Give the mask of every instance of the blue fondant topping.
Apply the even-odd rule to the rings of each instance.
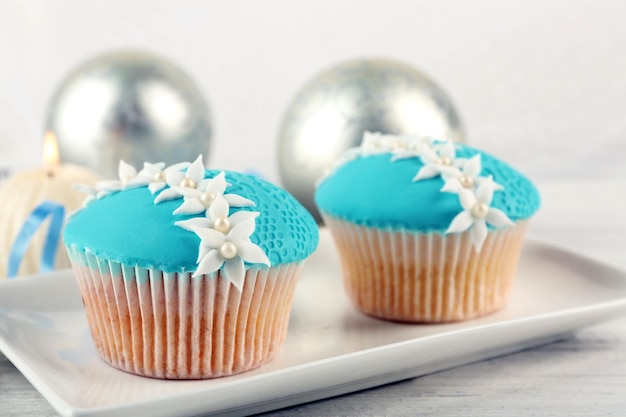
[[[321,211],[338,218],[371,227],[422,231],[444,232],[450,225],[453,218],[464,209],[460,205],[458,195],[440,191],[445,183],[441,176],[429,179],[417,181],[412,180],[423,164],[420,158],[412,158],[402,159],[392,162],[390,152],[376,155],[358,157],[342,165],[319,185],[315,195],[315,202]],[[482,170],[480,176],[493,176],[493,180],[504,187],[504,191],[495,191],[491,206],[501,210],[513,221],[529,218],[537,211],[540,205],[540,197],[537,189],[529,179],[506,163],[484,152],[463,144],[457,144],[456,157],[469,158],[477,154],[481,154]]]
[[[154,204],[155,195],[151,194],[147,187],[140,187],[111,194],[94,201],[71,217],[65,227],[64,241],[67,246],[74,246],[83,251],[91,252],[98,257],[127,265],[158,269],[168,272],[179,272],[196,271],[200,239],[196,234],[175,225],[177,221],[205,215],[172,215],[173,211],[182,203],[181,198]],[[226,171],[226,180],[230,185],[226,190],[256,202],[255,207],[231,208],[231,214],[239,210],[255,211],[261,213],[256,219],[256,229],[250,239],[264,250],[272,266],[303,260],[314,251],[318,243],[318,230],[315,222],[307,210],[302,206],[285,190],[259,178],[239,173]],[[204,178],[212,178],[221,171],[207,170]]]

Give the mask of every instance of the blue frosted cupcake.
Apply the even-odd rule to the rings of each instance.
[[[511,289],[528,221],[540,206],[539,193],[530,180],[509,165],[488,154],[472,147],[447,141],[366,133],[362,145],[345,153],[332,172],[319,182],[315,197],[316,203],[333,236],[340,253],[345,287],[354,304],[366,314],[387,319],[412,322],[442,322],[463,320],[488,314],[503,307]]]
[[[120,180],[101,182],[91,191],[84,208],[72,215],[65,228],[64,241],[79,284],[94,342],[99,353],[107,362],[120,369],[144,376],[175,379],[201,379],[236,374],[259,366],[271,358],[285,338],[294,287],[304,261],[316,248],[318,241],[317,227],[309,213],[286,191],[258,178],[234,172],[205,170],[200,156],[196,161],[165,168],[164,164],[146,164],[140,172],[125,163],[120,163]]]

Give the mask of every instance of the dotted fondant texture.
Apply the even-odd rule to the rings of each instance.
[[[226,175],[227,182],[234,184],[228,188],[228,192],[241,195],[257,203],[256,207],[245,208],[245,210],[260,211],[261,215],[256,220],[256,230],[251,240],[264,249],[272,264],[285,263],[305,258],[317,247],[317,227],[314,221],[306,209],[286,191],[270,183],[251,176],[231,172]],[[209,176],[214,176],[219,172],[211,172]],[[233,207],[232,212],[239,210]]]

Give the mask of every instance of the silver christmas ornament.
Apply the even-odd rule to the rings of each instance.
[[[464,130],[459,116],[447,94],[431,80],[417,70],[404,64],[387,60],[369,59],[348,62],[322,72],[300,90],[288,107],[280,126],[278,148],[279,170],[283,186],[289,191],[320,221],[320,217],[313,200],[315,183],[343,151],[360,144],[364,131],[388,134],[430,136],[464,142]]]
[[[207,161],[212,131],[211,118],[209,108],[197,86],[180,68],[163,58],[143,52],[133,51],[120,51],[101,55],[79,66],[64,79],[50,101],[46,122],[46,130],[55,133],[58,141],[61,162],[70,162],[90,167],[105,178],[117,177],[118,166],[121,159],[139,169],[145,161],[154,162],[164,161],[169,164],[187,160],[192,161],[201,153]]]

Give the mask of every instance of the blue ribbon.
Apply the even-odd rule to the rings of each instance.
[[[34,235],[48,217],[51,218],[49,227],[41,259],[40,268],[40,272],[48,272],[53,270],[56,253],[64,221],[65,209],[63,205],[50,201],[44,201],[31,212],[16,237],[9,253],[8,274],[9,278],[16,276],[21,262]]]

